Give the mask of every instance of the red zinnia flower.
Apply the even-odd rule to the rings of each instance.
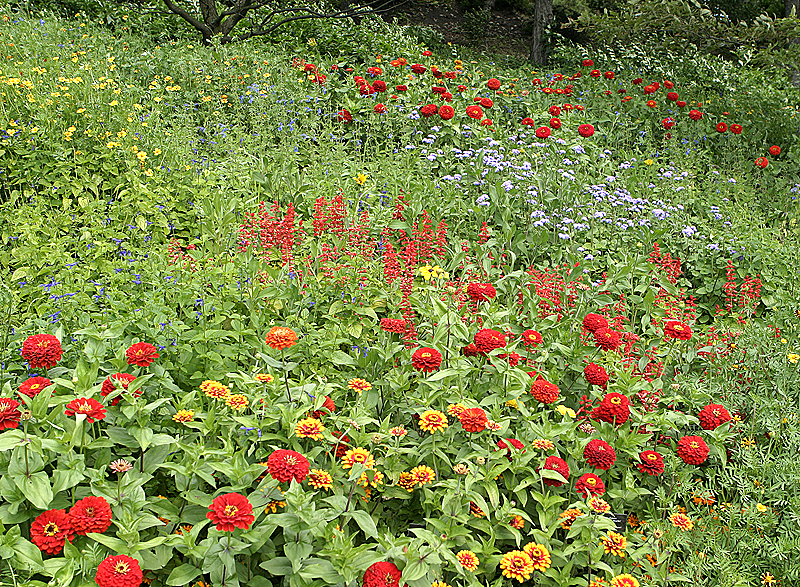
[[[565,479],[569,479],[569,468],[565,460],[555,456],[548,456],[545,462],[544,468],[555,471],[561,474]],[[544,478],[543,481],[545,485],[559,487],[565,483],[554,479]]]
[[[408,89],[407,85],[401,84],[402,85],[397,85],[395,89],[398,92],[404,92],[408,90]]]
[[[636,78],[632,80],[632,83],[635,85],[639,85],[643,83],[643,79],[641,78]]]
[[[742,133],[743,129],[742,125],[736,124],[731,124],[730,129],[731,133],[738,135]]]
[[[673,128],[675,124],[675,120],[669,117],[662,120],[662,125],[664,129],[669,130]]]
[[[430,117],[434,115],[438,112],[438,107],[434,104],[429,104],[420,108],[420,114],[425,117]]]
[[[558,117],[561,113],[561,108],[557,105],[553,105],[549,107],[548,112],[551,116]]]
[[[584,328],[591,332],[594,332],[602,328],[608,328],[608,322],[606,318],[601,315],[594,313],[588,313],[584,318],[582,322]]]
[[[112,511],[106,499],[102,497],[89,496],[76,502],[70,509],[68,513],[71,524],[75,534],[82,535],[89,533],[104,533],[110,526],[112,518]]]
[[[559,118],[555,117],[554,117],[550,119],[549,124],[551,128],[556,129],[556,130],[561,128],[562,124],[562,123]]]
[[[501,86],[501,82],[494,78],[492,78],[487,81],[487,87],[492,90],[498,90]]]
[[[768,151],[769,151],[770,155],[774,156],[778,156],[781,152],[781,148],[776,145],[774,145],[770,147]]]
[[[543,339],[542,335],[537,331],[530,329],[524,331],[521,335],[522,343],[528,348],[535,348],[542,343]]]
[[[21,395],[25,395],[32,398],[36,396],[46,387],[52,384],[52,381],[44,377],[33,377],[23,382],[20,386],[18,392]]]
[[[698,414],[698,418],[700,421],[701,427],[706,430],[713,430],[732,419],[730,414],[721,404],[707,404]]]
[[[529,117],[525,117],[521,122],[522,125],[527,125],[525,126],[533,127],[535,123],[533,119]]]
[[[77,398],[66,404],[65,415],[72,417],[78,414],[85,414],[87,423],[91,423],[104,419],[106,416],[106,411],[100,402],[92,398]],[[114,399],[119,400],[119,398]]]
[[[231,532],[238,528],[245,530],[249,529],[255,519],[252,505],[246,497],[237,493],[229,493],[215,498],[209,508],[206,517],[216,525],[217,531],[227,532]]]
[[[387,88],[387,86],[385,82],[381,80],[375,80],[372,84],[374,90],[381,93],[385,92]]]
[[[630,413],[629,401],[628,397],[619,393],[613,392],[605,395],[599,405],[593,409],[590,415],[592,419],[608,422],[618,426],[624,424],[628,420]]]
[[[692,335],[692,331],[689,325],[678,321],[668,321],[664,327],[664,337],[682,340],[689,340]]]
[[[123,373],[117,373],[106,378],[103,383],[101,389],[101,397],[107,397],[110,393],[116,389],[115,383],[112,379],[116,381],[125,390],[127,390],[130,383],[136,379],[135,375]],[[121,399],[121,395],[119,395],[113,399],[111,405],[116,406]],[[139,397],[142,393],[140,388],[134,392],[134,397]]]
[[[30,336],[24,341],[22,349],[22,356],[29,364],[31,369],[48,369],[57,365],[61,359],[63,352],[59,339],[53,335],[47,334],[38,334]]]
[[[491,329],[481,329],[475,334],[474,343],[479,352],[483,354],[487,354],[493,350],[504,347],[506,344],[506,339],[504,334],[498,331]]]
[[[601,76],[601,72],[597,69],[594,69],[590,71],[590,75],[593,77],[598,78]]]
[[[493,107],[493,101],[489,98],[482,98],[480,101],[480,105],[484,108],[489,109]]]
[[[584,369],[584,374],[588,383],[604,387],[609,380],[609,376],[603,367],[593,363],[589,363]]]
[[[589,495],[602,496],[605,492],[606,488],[604,483],[600,477],[592,473],[586,473],[577,480],[575,486],[576,492],[585,499],[589,497]]]
[[[343,109],[337,113],[337,120],[340,122],[347,123],[352,122],[352,115],[347,109]]]
[[[548,127],[539,127],[536,131],[536,136],[539,138],[543,139],[549,137],[551,134],[551,129]]]
[[[488,419],[484,410],[480,408],[468,408],[461,412],[458,417],[465,431],[473,433],[483,431],[486,427],[488,423]]]
[[[335,404],[329,396],[325,396],[323,403],[320,410],[314,410],[312,413],[312,418],[319,419],[326,414],[335,412],[336,408]]]
[[[491,284],[485,283],[472,283],[467,286],[466,292],[473,301],[488,301],[494,299],[497,294],[496,289]]]
[[[335,456],[340,459],[343,458],[347,451],[350,449],[349,444],[350,440],[347,435],[342,435],[342,433],[338,431],[333,431],[332,434],[339,441],[333,445],[335,448]]]
[[[483,117],[483,111],[480,106],[475,105],[471,105],[466,108],[466,113],[469,117],[474,119],[479,120]]]
[[[662,455],[655,451],[645,451],[639,454],[640,462],[638,465],[639,470],[643,473],[655,476],[662,474],[664,471],[664,464]]]
[[[689,464],[700,465],[706,461],[709,453],[709,448],[700,436],[684,436],[678,441],[677,450],[677,454],[685,463]]]
[[[139,587],[143,580],[143,574],[138,561],[126,555],[119,555],[108,557],[98,565],[96,576],[96,582],[99,587]]]
[[[428,347],[422,347],[415,351],[412,356],[412,364],[416,370],[424,372],[431,372],[437,370],[440,366],[442,362],[442,355],[435,349]]]
[[[592,439],[586,446],[584,450],[583,455],[589,465],[599,469],[606,470],[610,469],[616,459],[616,454],[614,449],[610,444],[603,440],[599,439]]]
[[[491,126],[493,123],[492,119],[486,118],[480,121],[481,126]]]
[[[608,71],[604,73],[604,76],[606,79],[613,80],[615,76],[614,72],[610,71]]]
[[[678,100],[677,102],[676,100],[676,105],[681,108],[682,108],[687,106],[687,102],[686,102],[682,100]]]
[[[21,413],[18,407],[21,403],[16,400],[9,398],[0,397],[0,430],[11,428],[18,428],[21,417]]]
[[[305,479],[309,470],[309,461],[301,454],[291,450],[279,449],[273,452],[268,458],[267,463],[268,472],[272,477],[280,482],[290,482],[293,478],[299,483]]]
[[[666,94],[666,98],[671,101],[676,101],[679,99],[679,95],[675,92],[669,92]]]
[[[765,169],[768,165],[769,164],[768,160],[764,157],[760,157],[755,160],[755,165],[761,169]]]
[[[413,64],[410,68],[412,72],[418,75],[422,74],[426,71],[426,67],[420,64]]]
[[[595,128],[590,124],[583,124],[579,126],[578,131],[581,136],[585,138],[591,137],[595,133]]]
[[[621,333],[608,328],[599,328],[593,332],[596,347],[606,351],[613,351],[617,350],[621,343]]]
[[[694,109],[689,112],[689,116],[691,120],[696,121],[700,120],[703,116],[702,112],[699,111],[695,109]]]
[[[587,67],[592,67],[594,64],[593,60],[589,59],[586,59],[582,61],[582,66]]]
[[[387,332],[401,334],[405,333],[406,329],[406,321],[402,319],[398,319],[382,318],[380,324],[381,329]]]
[[[143,342],[140,342],[130,346],[126,352],[126,360],[129,365],[136,365],[142,367],[147,367],[156,359],[160,356],[156,351],[156,347],[151,344]]]
[[[44,512],[37,517],[31,524],[30,531],[31,541],[42,551],[48,554],[54,555],[61,552],[67,539],[71,542],[75,535],[68,514],[62,509],[52,509]]]
[[[402,574],[393,562],[381,561],[373,564],[366,570],[362,579],[363,587],[399,587],[399,581]]]
[[[559,394],[559,390],[558,386],[543,379],[537,379],[532,385],[531,390],[531,394],[539,401],[546,404],[554,403],[558,398]]]
[[[716,128],[717,132],[721,133],[725,133],[728,129],[727,123],[721,122],[716,125]]]
[[[452,106],[445,104],[440,107],[438,111],[440,117],[444,120],[449,120],[453,118],[455,114],[455,110]]]
[[[647,106],[651,108],[655,108],[657,105],[657,103],[653,100],[648,100],[646,103]]]
[[[375,113],[385,113],[387,112],[387,108],[384,104],[380,103],[379,103],[375,105],[373,109]]]
[[[508,445],[510,444],[513,447],[518,450],[523,450],[525,445],[520,441],[516,439],[510,438],[506,440],[498,440],[496,444],[501,449],[506,449],[506,457],[510,460],[512,460],[511,454],[511,450]]]

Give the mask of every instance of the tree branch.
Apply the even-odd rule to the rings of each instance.
[[[177,5],[171,0],[163,0],[168,9],[188,22],[197,30],[201,33],[205,40],[213,36],[213,32],[211,28],[193,16],[183,8]]]

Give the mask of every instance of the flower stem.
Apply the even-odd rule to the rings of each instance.
[[[283,366],[285,386],[286,387],[287,395],[289,403],[292,403],[292,399],[288,379],[288,371],[286,368],[284,349],[281,349],[281,353]]]

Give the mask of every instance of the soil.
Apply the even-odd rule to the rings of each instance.
[[[498,3],[493,11],[485,33],[475,37],[469,34],[469,23],[462,5],[457,2],[445,0],[434,2],[412,0],[389,12],[385,17],[390,20],[395,17],[402,24],[408,25],[413,24],[427,26],[442,34],[446,41],[490,53],[512,55],[526,58],[530,50],[529,43],[531,17],[516,11],[506,5]]]

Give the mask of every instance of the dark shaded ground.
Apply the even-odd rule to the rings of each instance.
[[[434,3],[415,1],[406,3],[384,16],[390,19],[396,17],[401,24],[413,24],[427,26],[442,34],[446,41],[493,53],[513,55],[523,57],[527,56],[529,52],[530,17],[502,5],[492,11],[491,19],[486,27],[480,27],[481,34],[470,34],[470,23],[461,5],[456,2],[444,1]]]

